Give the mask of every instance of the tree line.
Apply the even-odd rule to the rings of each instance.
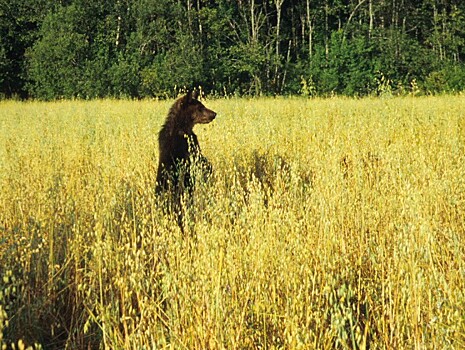
[[[353,96],[386,93],[426,93],[463,91],[465,84],[465,1],[460,0],[54,0],[0,0],[0,97],[36,98],[40,99],[120,97],[139,98],[173,96],[182,86],[201,86],[207,93],[221,95],[262,95],[287,94],[320,95],[341,94]]]

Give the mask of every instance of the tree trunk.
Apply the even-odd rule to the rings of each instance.
[[[369,32],[368,35],[370,40],[371,38],[373,29],[374,19],[373,9],[372,4],[372,0],[369,0],[369,5],[368,3],[369,11]]]
[[[191,13],[192,5],[190,0],[187,0],[187,18],[188,22],[189,32],[192,33],[192,15]]]
[[[281,13],[282,5],[284,1],[285,0],[275,0],[276,9],[277,13],[277,17],[276,34],[276,46],[275,48],[276,52],[275,52],[277,57],[279,57],[279,49],[280,35],[280,31]]]
[[[281,91],[284,87],[285,85],[285,82],[287,74],[287,68],[289,64],[290,60],[290,55],[292,42],[293,41],[289,40],[287,53],[286,64],[284,68],[283,77],[281,87]]]
[[[308,49],[310,59],[312,57],[313,47],[313,28],[310,10],[310,0],[306,0],[306,12],[308,31],[309,29],[308,38]]]
[[[324,35],[325,53],[326,60],[328,61],[329,57],[329,7],[328,0],[325,0],[325,31]]]
[[[255,1],[253,0],[251,0],[251,10],[250,8],[251,14],[251,38],[253,43],[257,42],[258,38],[258,34],[255,27]]]
[[[121,27],[121,22],[122,18],[120,12],[119,14],[118,12],[117,20],[117,27],[116,31],[115,46],[117,50],[119,46]],[[118,0],[116,8],[117,10],[119,12],[120,5],[120,1]]]
[[[202,53],[203,51],[203,28],[200,14],[201,4],[200,5],[201,1],[199,0],[197,0],[197,18],[198,22],[199,38],[199,43],[201,51]]]
[[[275,54],[275,69],[274,78],[277,92],[279,92],[279,79],[278,74],[280,57],[279,56],[280,33],[281,12],[283,1],[285,0],[275,0],[276,9],[277,13],[276,37]]]

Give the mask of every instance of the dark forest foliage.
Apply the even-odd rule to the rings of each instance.
[[[222,95],[292,94],[313,95],[343,94],[352,96],[386,93],[429,93],[462,91],[465,85],[465,2],[461,0],[220,0],[60,0],[0,0],[0,96],[47,99],[68,98],[127,97],[135,98],[173,96],[180,87],[201,85],[207,93]]]

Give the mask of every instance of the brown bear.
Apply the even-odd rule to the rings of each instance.
[[[194,164],[198,165],[205,177],[211,172],[211,164],[201,153],[198,140],[193,130],[194,124],[207,124],[214,120],[217,113],[205,107],[198,99],[198,91],[189,91],[186,95],[176,100],[170,109],[166,120],[159,133],[159,160],[156,189],[157,193],[168,192],[172,194],[177,203],[181,196],[186,190],[192,194],[193,180],[192,167]]]

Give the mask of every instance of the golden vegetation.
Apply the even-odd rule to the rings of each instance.
[[[195,204],[187,209],[189,234],[183,236],[175,222],[164,216],[153,190],[157,163],[157,133],[171,102],[94,101],[90,102],[0,102],[0,345],[15,343],[16,347],[75,348],[141,349],[158,348],[187,349],[426,349],[461,348],[465,346],[465,100],[464,96],[381,99],[239,99],[206,101],[206,105],[218,112],[218,118],[210,125],[195,127],[204,153],[215,167],[213,181],[196,187]]]

